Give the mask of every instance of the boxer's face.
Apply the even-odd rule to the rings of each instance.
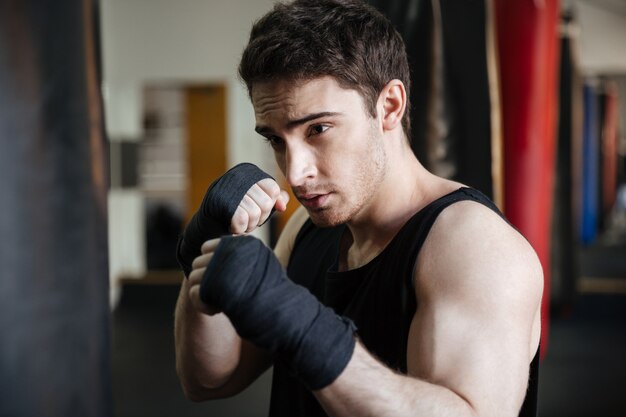
[[[282,81],[270,82],[253,85],[252,100],[256,116],[256,131],[267,139],[274,151],[278,164],[298,199],[308,211],[311,218],[318,226],[330,226],[356,220],[366,215],[368,203],[375,195],[386,171],[386,155],[379,123],[366,112],[362,97],[357,91],[344,89],[330,76],[297,83]]]

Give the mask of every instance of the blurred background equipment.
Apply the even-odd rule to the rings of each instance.
[[[100,89],[98,8],[92,0],[42,2],[22,0],[0,2],[0,233],[2,240],[0,251],[0,341],[0,415],[15,417],[45,416],[56,417],[79,416],[112,416],[110,364],[110,315],[108,299],[107,215],[106,197],[108,178],[106,146]]]
[[[3,274],[0,286],[1,375],[0,415],[53,415],[180,416],[203,415],[262,416],[267,414],[270,375],[266,374],[240,397],[195,405],[183,398],[174,370],[172,323],[174,305],[181,277],[172,250],[178,234],[213,179],[235,163],[251,161],[286,184],[277,171],[270,148],[254,132],[254,115],[244,87],[235,71],[252,23],[270,8],[275,0],[179,0],[175,4],[150,0],[90,0],[48,4],[12,0],[0,2],[0,228],[3,238],[0,256]],[[437,174],[466,183],[491,197],[538,251],[545,273],[540,415],[624,416],[626,384],[626,199],[626,3],[616,0],[369,0],[392,20],[405,40],[412,70],[412,148],[426,167]],[[283,214],[255,233],[267,242],[273,241],[288,218]],[[107,274],[113,315],[113,337],[111,354]],[[102,40],[102,73],[100,77],[99,34]],[[101,127],[106,122],[108,147]],[[288,214],[298,205],[292,197]]]

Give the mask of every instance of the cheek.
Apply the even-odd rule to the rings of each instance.
[[[334,177],[345,179],[354,176],[355,167],[359,166],[361,160],[367,155],[367,151],[361,148],[361,142],[357,140],[353,135],[345,135],[341,136],[336,136],[320,145],[316,150],[316,158],[318,170]]]

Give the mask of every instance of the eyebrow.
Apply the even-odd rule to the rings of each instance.
[[[316,113],[310,114],[298,119],[290,120],[287,123],[287,128],[290,129],[299,125],[301,125],[313,120],[324,117],[344,115],[340,112],[320,112]],[[255,127],[255,131],[260,134],[266,133],[273,132],[273,130],[267,126],[258,125]]]

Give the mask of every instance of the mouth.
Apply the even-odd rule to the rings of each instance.
[[[325,193],[323,194],[301,194],[297,195],[297,199],[301,202],[302,205],[309,209],[318,209],[322,208],[328,199],[331,193]]]

